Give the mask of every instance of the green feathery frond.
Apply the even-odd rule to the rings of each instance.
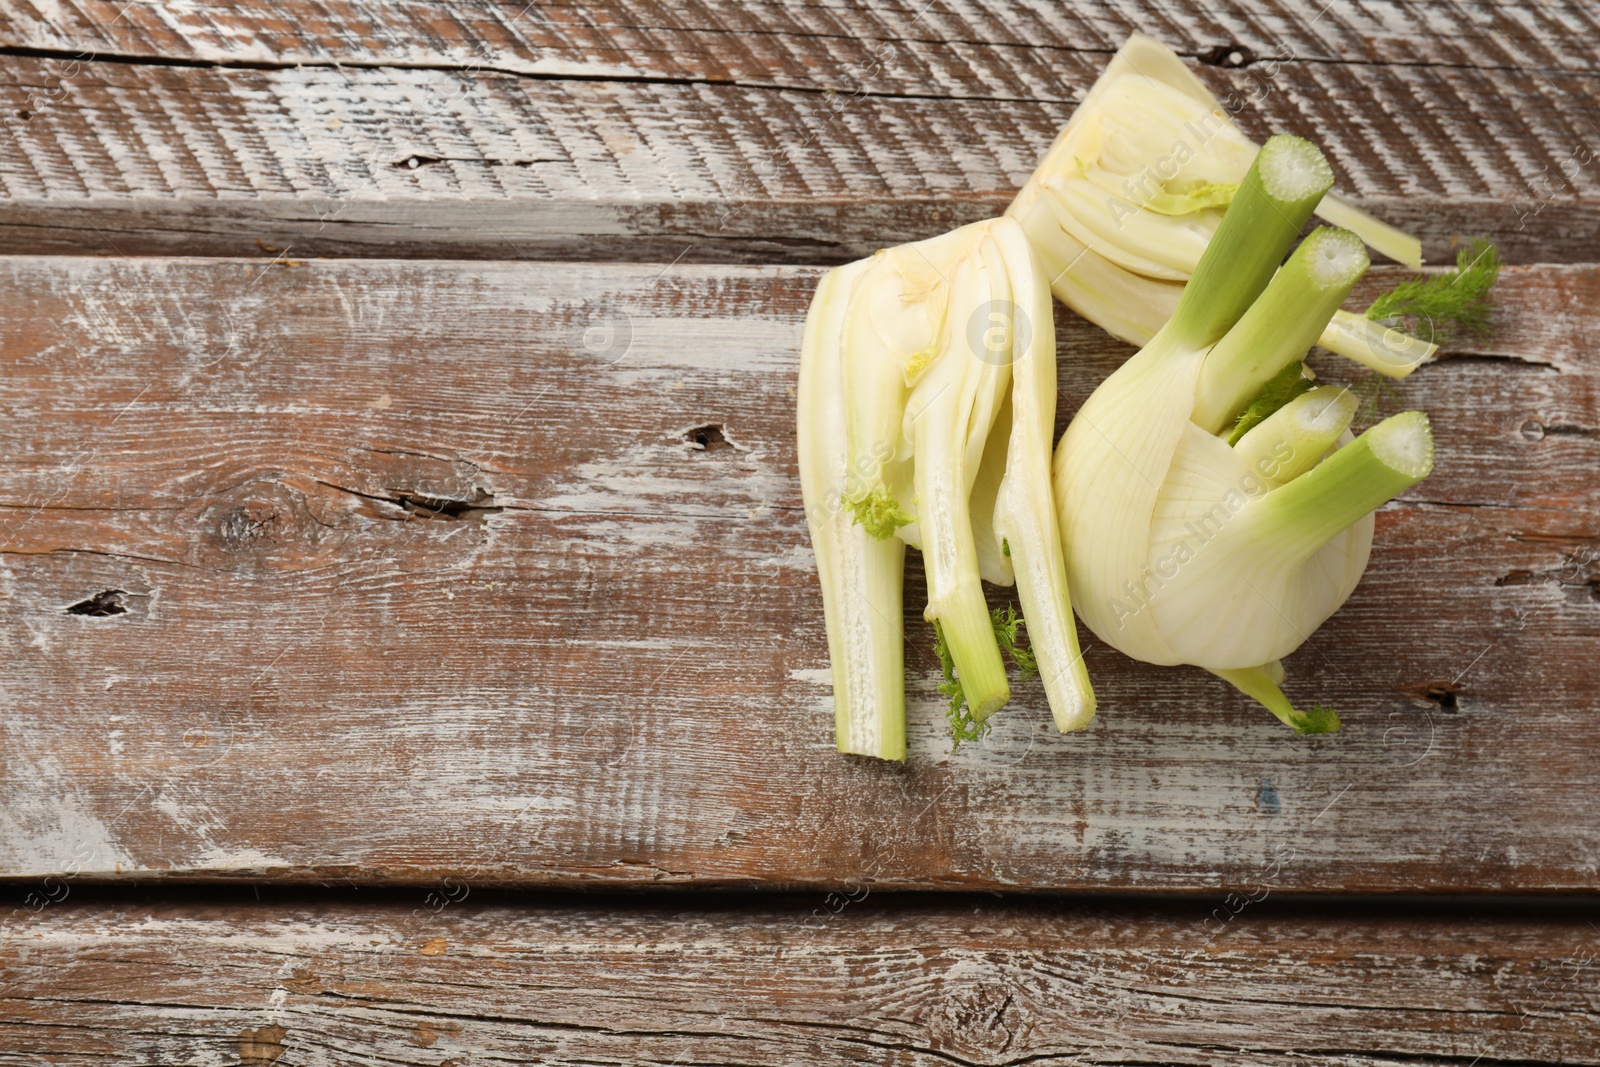
[[[1017,645],[1018,632],[1024,621],[1014,610],[1012,606],[992,610],[991,619],[998,645],[1017,667],[1023,681],[1038,675],[1037,659],[1031,648]]]
[[[941,625],[935,620],[935,654],[939,658],[944,680],[937,687],[939,692],[949,700],[947,715],[951,726],[952,752],[964,742],[975,742],[985,736],[990,728],[988,721],[981,722],[974,719],[961,683],[955,674],[954,660],[947,643]]]
[[[1433,341],[1457,332],[1482,337],[1490,331],[1488,294],[1498,277],[1502,263],[1494,245],[1483,239],[1475,239],[1458,251],[1456,268],[1439,274],[1408,279],[1378,298],[1365,312],[1367,318],[1377,321],[1414,320],[1420,333],[1432,335]]]
[[[952,749],[958,748],[961,743],[981,740],[991,728],[987,721],[977,721],[973,717],[942,629],[936,619],[934,623],[935,637],[934,651],[940,662],[943,678],[937,689],[950,701],[947,713],[951,726]],[[1037,657],[1031,648],[1018,644],[1019,629],[1026,624],[1010,604],[1003,608],[991,609],[990,617],[997,644],[1016,666],[1023,681],[1038,675]]]
[[[1303,375],[1304,363],[1298,361],[1289,365],[1266,382],[1259,394],[1241,414],[1227,440],[1228,445],[1233,446],[1251,429],[1297,397],[1313,388],[1314,382]]]

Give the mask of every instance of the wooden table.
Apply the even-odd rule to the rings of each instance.
[[[0,939],[0,1064],[955,1063],[1600,1063],[1600,387],[1600,10],[1591,2],[1234,4],[1198,12],[1148,3],[763,3],[240,2],[0,1],[0,352],[0,863],[10,915]],[[1173,44],[1219,94],[1240,93],[1247,133],[1298,132],[1322,144],[1352,199],[1422,236],[1431,261],[1480,233],[1506,253],[1495,331],[1369,397],[1372,412],[1425,408],[1440,441],[1437,472],[1380,514],[1372,567],[1352,600],[1290,661],[1291,691],[1338,707],[1344,731],[1302,740],[1201,671],[1149,669],[1088,643],[1101,715],[1086,734],[1055,734],[1038,687],[1024,685],[985,743],[948,752],[919,578],[908,583],[909,759],[903,768],[835,754],[820,610],[792,446],[797,345],[806,302],[823,266],[1000,212],[1117,44],[1137,28]],[[1060,310],[1062,421],[1128,350]],[[1405,273],[1381,266],[1362,285],[1370,295]]]

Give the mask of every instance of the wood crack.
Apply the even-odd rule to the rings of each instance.
[[[1034,1053],[1000,1060],[981,1060],[969,1059],[954,1053],[924,1045],[908,1042],[887,1042],[842,1035],[838,1039],[852,1044],[857,1044],[885,1051],[918,1054],[935,1058],[962,1067],[1023,1067],[1027,1064],[1059,1058],[1059,1053],[1055,1051]],[[1092,1060],[1080,1060],[1076,1062],[1097,1062]],[[1129,1061],[1115,1060],[1120,1065]]]
[[[191,569],[200,569],[192,565],[180,561],[148,556],[132,553],[98,549],[71,547],[54,547],[49,549],[31,550],[11,548],[0,548],[0,555],[15,555],[24,556],[45,555],[61,553],[70,553],[94,555],[111,558],[166,565]]]
[[[406,518],[437,519],[481,520],[487,516],[504,512],[506,506],[493,504],[494,496],[481,489],[477,489],[472,499],[437,496],[410,490],[390,489],[386,495],[358,490],[319,478],[312,477],[314,482],[336,491],[400,509]]]
[[[518,167],[526,167],[542,164],[558,164],[571,163],[570,159],[562,157],[512,159],[502,159],[490,157],[458,157],[414,154],[401,159],[390,161],[390,167],[410,169],[446,163],[474,164],[493,167],[505,166]]]
[[[283,71],[309,69],[408,70],[472,75],[489,74],[533,81],[574,82],[671,86],[724,86],[775,92],[888,100],[973,101],[1036,104],[1075,104],[1083,98],[1081,90],[1060,95],[1015,94],[1000,92],[916,92],[875,90],[860,84],[834,86],[774,79],[655,73],[586,73],[579,71],[543,72],[505,64],[448,61],[414,62],[363,58],[329,59],[314,57],[267,60],[160,56],[128,52],[100,52],[91,47],[76,51],[69,47],[0,46],[0,56],[48,61],[212,70]],[[1243,45],[1220,45],[1204,51],[1177,51],[1178,56],[1226,71],[1247,70],[1258,62],[1273,61],[1285,66],[1308,65],[1372,69],[1391,68],[1536,73],[1546,76],[1585,77],[1589,71],[1502,64],[1355,59],[1298,55],[1286,60],[1264,55],[1239,65],[1215,62],[1207,58],[1220,50],[1243,50]],[[897,39],[931,47],[958,46],[1100,56],[1114,55],[1115,49],[1052,44],[995,42],[970,39]],[[769,31],[766,35],[779,37],[889,41],[881,38]],[[726,33],[719,30],[672,27],[671,32]]]
[[[1590,437],[1600,436],[1600,428],[1570,423],[1555,423],[1544,425],[1543,429],[1544,435]]]
[[[137,1000],[122,998],[112,998],[29,996],[28,1002],[40,1004],[78,1005],[93,1005],[122,1008],[155,1009],[212,1014],[218,1009],[213,1005],[186,1004],[177,1002]],[[7,1026],[20,1023],[71,1028],[82,1024],[73,1023],[56,1023],[43,1020],[31,1020],[24,1017],[11,1016],[6,1019]]]
[[[1371,1011],[1376,1010],[1438,1014],[1456,1014],[1472,1016],[1519,1016],[1521,1012],[1496,1010],[1385,1004],[1381,1006],[1370,1004],[1355,1004],[1298,999],[1217,998],[1175,992],[1167,989],[1134,987],[1136,991],[1148,996],[1224,1006],[1245,1006],[1266,1005],[1290,1009],[1313,1008],[1346,1011]]]
[[[966,96],[948,93],[889,92],[745,79],[673,75],[564,72],[548,73],[488,64],[392,61],[355,59],[338,61],[314,59],[272,61],[162,57],[120,53],[78,52],[17,46],[2,46],[0,57],[25,58],[62,62],[93,62],[136,67],[260,71],[287,71],[303,69],[356,70],[399,70],[466,74],[491,74],[537,82],[580,82],[652,86],[721,86],[767,91],[888,100],[956,101],[974,99],[990,102],[1029,103],[1063,103],[1072,101],[1023,95],[988,94],[981,96]]]
[[[1409,1052],[1369,1048],[1291,1048],[1283,1049],[1250,1047],[1248,1051],[1254,1054],[1302,1058],[1309,1056],[1360,1056],[1391,1063],[1458,1064],[1466,1067],[1552,1067],[1576,1062],[1571,1060],[1511,1059],[1482,1054],[1470,1056],[1460,1054]]]
[[[1385,510],[1392,510],[1411,505],[1425,507],[1476,509],[1564,514],[1569,513],[1587,516],[1587,509],[1559,507],[1549,507],[1502,502],[1488,502],[1452,500],[1435,500],[1405,497],[1396,500],[1385,506]]]
[[[179,57],[122,51],[102,52],[91,46],[85,48],[0,45],[0,56],[79,62],[105,62],[132,65],[225,69],[279,70],[301,68],[385,68],[494,73],[523,77],[571,77],[618,81],[650,80],[684,84],[732,84],[779,88],[792,87],[779,83],[666,75],[550,75],[502,64],[474,62],[379,62],[360,58],[338,59],[307,56],[295,59],[255,60],[193,56]],[[1582,68],[1520,64],[1372,58],[1296,54],[1286,57],[1271,55],[1233,39],[1201,50],[1173,49],[1181,58],[1225,70],[1245,70],[1264,61],[1287,66],[1310,65],[1364,68],[1386,67],[1497,72],[1533,72],[1545,75],[1587,76],[1593,72]],[[960,37],[826,33],[796,29],[770,30],[744,27],[735,32],[739,38],[776,39],[799,42],[830,41],[898,46],[917,45],[936,49],[954,46],[1002,51],[1053,53],[1078,56],[1112,56],[1116,47]],[[624,23],[614,28],[624,31],[729,38],[730,31],[720,27],[658,26]],[[792,86],[814,92],[855,92],[837,87]],[[1243,52],[1243,62],[1232,63],[1225,59],[1231,52]]]
[[[1548,370],[1560,374],[1562,369],[1552,362],[1512,353],[1493,353],[1466,351],[1450,351],[1416,369],[1420,371],[1432,367],[1455,363],[1482,363],[1529,369]]]
[[[152,511],[171,511],[182,510],[182,505],[141,505],[137,506],[115,505],[75,505],[53,504],[17,504],[0,502],[0,510],[8,510],[34,512],[56,511],[100,513],[132,513]]]
[[[353,1008],[373,1004],[374,1010],[407,1017],[463,1021],[581,1033],[603,1034],[607,1036],[677,1038],[740,1037],[721,1032],[667,1029],[661,1030],[614,1027],[476,1012],[458,1012],[415,1006],[410,1002],[348,993],[322,988],[313,996],[349,1003]]]

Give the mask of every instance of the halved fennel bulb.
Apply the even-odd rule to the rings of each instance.
[[[1191,276],[1258,149],[1234,124],[1225,109],[1170,49],[1148,37],[1134,33],[1111,61],[1006,212],[1021,221],[1038,253],[1056,297],[1118,338],[1140,346],[1148,342],[1174,313],[1185,282]],[[1405,377],[1438,347],[1353,312],[1337,311],[1317,339],[1323,346],[1390,377]],[[1421,243],[1328,192],[1314,209],[1324,220],[1355,232],[1371,247],[1413,268],[1421,267]]]

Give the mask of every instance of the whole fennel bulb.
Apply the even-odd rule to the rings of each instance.
[[[1068,575],[1079,616],[1102,640],[1137,659],[1162,665],[1196,664],[1228,680],[1301,732],[1328,732],[1339,724],[1331,710],[1296,711],[1281,691],[1281,658],[1298,648],[1350,595],[1366,566],[1373,533],[1371,512],[1430,472],[1434,448],[1426,417],[1419,412],[1398,414],[1351,440],[1347,429],[1357,407],[1347,392],[1324,388],[1302,393],[1229,444],[1237,419],[1268,384],[1298,362],[1319,336],[1369,262],[1361,240],[1344,230],[1315,230],[1279,268],[1279,263],[1333,179],[1318,149],[1295,137],[1275,137],[1256,155],[1168,321],[1147,345],[1103,382],[1075,415],[1054,456],[1054,490],[1067,549]]]

